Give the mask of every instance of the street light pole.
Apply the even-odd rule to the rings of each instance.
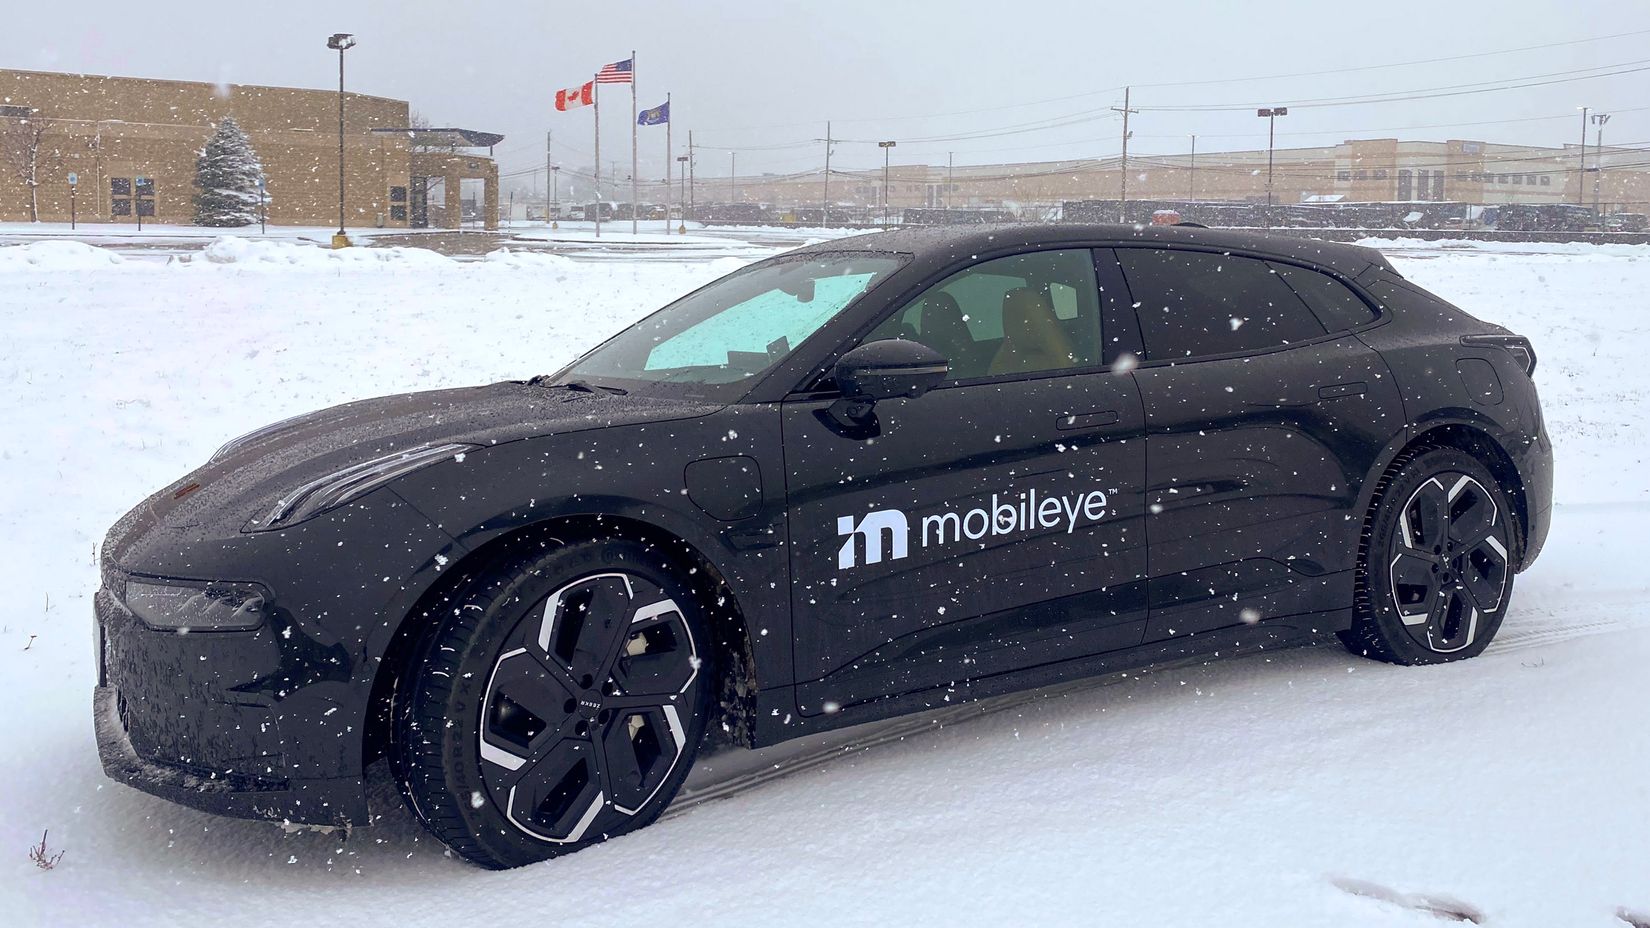
[[[1275,117],[1285,116],[1289,113],[1287,107],[1257,108],[1257,116],[1269,119],[1268,142],[1268,166],[1266,190],[1266,212],[1265,219],[1268,229],[1272,226],[1272,214],[1274,199],[1274,187]]]
[[[884,150],[885,158],[883,185],[883,226],[885,230],[889,227],[889,166],[891,149],[897,145],[896,141],[888,140],[878,142],[879,147]]]
[[[1604,126],[1611,118],[1609,114],[1601,113],[1595,113],[1591,117],[1596,127],[1595,153],[1594,164],[1594,211],[1598,221],[1602,224],[1602,215],[1600,209],[1601,184],[1603,167],[1602,156],[1602,133]]]
[[[552,182],[551,229],[559,229],[559,165],[552,165],[550,170]]]
[[[687,213],[688,169],[689,156],[681,155],[676,158],[677,162],[681,164],[681,212],[678,229],[678,234],[686,235],[685,220]]]
[[[332,243],[334,248],[347,247],[351,244],[345,232],[345,111],[344,52],[356,44],[352,35],[341,33],[331,35],[327,42],[327,47],[338,51],[339,57],[338,136],[338,192],[339,226]]]

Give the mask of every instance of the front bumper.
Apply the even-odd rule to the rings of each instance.
[[[107,587],[95,595],[99,684],[94,691],[94,720],[102,765],[111,778],[141,790],[201,810],[238,817],[327,825],[367,822],[367,810],[361,776],[336,776],[339,766],[324,750],[298,753],[282,737],[283,728],[337,709],[325,696],[325,683],[290,690],[294,638],[271,626],[248,632],[178,634],[145,627]]]
[[[94,688],[94,718],[100,758],[106,774],[112,779],[155,796],[202,811],[234,817],[322,825],[363,824],[369,819],[360,778],[302,781],[221,770],[189,764],[161,762],[140,756],[134,747],[124,717],[124,699],[115,687],[102,686]]]

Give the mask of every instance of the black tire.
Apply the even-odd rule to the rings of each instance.
[[[715,685],[703,605],[661,551],[631,541],[606,540],[550,545],[499,559],[444,600],[395,695],[392,763],[397,781],[413,813],[454,853],[483,867],[506,868],[541,861],[643,827],[657,818],[685,780],[704,733]]]
[[[1473,657],[1485,650],[1499,628],[1512,593],[1518,541],[1517,517],[1510,507],[1507,495],[1488,469],[1473,457],[1457,449],[1441,448],[1417,453],[1398,463],[1377,495],[1360,557],[1354,626],[1341,637],[1352,652],[1401,665],[1433,664]]]

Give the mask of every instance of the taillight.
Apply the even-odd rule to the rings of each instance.
[[[1469,335],[1459,338],[1462,345],[1478,347],[1498,347],[1506,350],[1513,355],[1523,368],[1526,375],[1533,375],[1537,360],[1533,347],[1526,337],[1514,335]]]

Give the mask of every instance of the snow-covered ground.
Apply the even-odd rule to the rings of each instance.
[[[1622,927],[1617,908],[1650,916],[1650,570],[1650,469],[1641,430],[1650,418],[1650,249],[1549,246],[1540,254],[1390,243],[1405,275],[1535,340],[1545,412],[1558,449],[1557,511],[1547,553],[1519,582],[1502,637],[1478,660],[1424,670],[1378,665],[1326,647],[1120,677],[842,736],[833,750],[710,757],[692,783],[699,794],[775,758],[798,771],[678,812],[656,826],[559,861],[507,873],[483,873],[448,859],[386,793],[384,823],[343,838],[195,814],[103,779],[88,717],[93,671],[89,626],[97,544],[107,526],[140,497],[205,459],[220,442],[267,421],[351,398],[545,373],[630,319],[741,261],[574,260],[519,252],[463,263],[411,248],[328,253],[292,242],[216,244],[186,264],[157,265],[59,241],[0,249],[0,531],[12,544],[0,563],[0,695],[0,892],[6,925],[293,924],[478,925],[534,914],[547,922],[789,924],[1436,925],[1408,904],[1473,910],[1491,925]],[[63,862],[43,872],[25,858],[44,828]]]

